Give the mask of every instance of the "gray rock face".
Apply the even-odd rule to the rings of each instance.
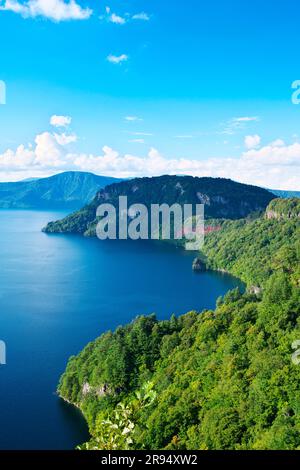
[[[193,262],[192,269],[196,272],[205,272],[206,270],[206,264],[201,259],[197,257]]]

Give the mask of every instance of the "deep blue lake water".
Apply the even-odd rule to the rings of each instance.
[[[149,242],[126,242],[114,241],[106,242],[74,236],[44,234],[40,230],[47,222],[62,217],[62,213],[30,211],[1,211],[0,212],[0,339],[7,343],[7,365],[0,367],[0,449],[71,449],[88,438],[87,428],[81,415],[77,410],[61,401],[55,394],[57,383],[70,355],[76,354],[89,342],[106,330],[131,321],[139,314],[149,314],[155,312],[160,319],[169,318],[173,312],[178,315],[194,309],[214,308],[217,297],[241,283],[233,277],[216,273],[194,274],[191,267],[195,255],[171,247]]]

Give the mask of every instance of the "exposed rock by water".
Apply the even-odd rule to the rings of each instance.
[[[102,397],[108,394],[112,393],[112,391],[107,384],[102,385],[97,387],[93,387],[87,382],[85,382],[82,387],[82,396],[85,397],[91,393],[95,393],[98,397]]]
[[[206,266],[205,262],[198,257],[196,257],[193,262],[192,269],[197,272],[205,272],[206,270]]]

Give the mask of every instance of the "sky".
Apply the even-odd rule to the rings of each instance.
[[[300,97],[300,83],[291,85],[300,78],[299,57],[300,31],[300,4],[298,0],[216,0],[212,1],[190,0],[106,0],[0,0],[0,181],[15,181],[30,177],[41,177],[68,170],[90,171],[98,174],[122,177],[182,174],[230,178],[237,181],[277,189],[300,190],[300,106],[292,96]]]

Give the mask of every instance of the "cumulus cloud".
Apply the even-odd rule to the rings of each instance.
[[[41,165],[47,167],[59,167],[63,165],[62,160],[62,155],[61,146],[57,140],[55,136],[48,132],[44,132],[36,137],[35,141],[36,145],[34,152],[35,157],[34,162],[35,165]]]
[[[53,115],[50,119],[50,124],[55,127],[66,127],[71,124],[72,120],[73,119],[69,116]]]
[[[90,8],[83,8],[74,0],[64,1],[66,0],[29,0],[21,3],[19,0],[5,0],[3,5],[0,6],[0,10],[11,11],[22,16],[22,17],[27,18],[43,17],[56,22],[72,20],[84,20],[90,18],[93,12]]]
[[[125,177],[157,176],[165,174],[177,174],[199,176],[221,177],[228,178],[245,183],[277,189],[285,189],[296,190],[300,188],[300,143],[298,142],[288,145],[281,141],[277,140],[266,146],[250,149],[242,153],[239,158],[209,158],[205,160],[190,159],[185,157],[177,158],[167,158],[155,148],[151,148],[147,155],[122,154],[108,146],[104,146],[101,152],[95,154],[74,152],[70,145],[76,141],[76,135],[72,134],[46,131],[36,136],[33,145],[19,145],[16,150],[9,149],[0,155],[0,173],[2,181],[11,181],[34,176],[48,176],[57,172],[69,170],[88,171],[108,176]],[[139,139],[135,139],[136,143],[144,143]]]
[[[248,151],[244,153],[244,157],[259,165],[263,165],[266,167],[277,165],[283,168],[290,167],[295,169],[291,171],[297,171],[300,166],[300,143],[297,142],[289,145],[274,145],[274,143],[257,149],[253,149]],[[298,177],[300,180],[300,171]]]
[[[9,180],[17,180],[19,176],[26,175],[34,176],[50,174],[58,169],[66,169],[69,163],[68,154],[68,145],[77,141],[77,137],[74,133],[69,135],[65,133],[58,134],[45,131],[35,137],[34,144],[27,144],[29,146],[19,145],[15,151],[9,149],[0,155],[0,171],[2,181],[5,181],[8,174],[10,175]]]
[[[77,141],[77,137],[76,134],[72,134],[68,135],[66,133],[58,134],[55,133],[54,136],[56,140],[59,145],[64,146]]]
[[[120,64],[128,60],[128,55],[124,54],[117,56],[110,54],[107,58],[107,60],[111,63],[116,64]]]
[[[260,145],[261,141],[261,137],[260,136],[256,134],[257,135],[250,135],[246,136],[244,141],[245,143],[246,148],[249,149],[256,148]]]
[[[285,142],[281,139],[277,139],[273,141],[270,145],[276,147],[280,147],[285,145]]]

